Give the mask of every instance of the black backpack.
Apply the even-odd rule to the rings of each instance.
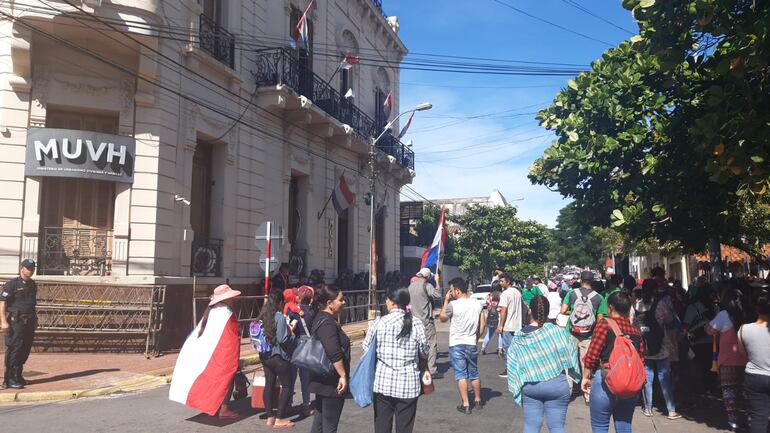
[[[646,312],[642,313],[643,317],[639,321],[646,348],[645,353],[646,356],[654,356],[660,353],[663,344],[664,336],[664,329],[658,322],[655,317],[655,312],[661,298],[656,298],[651,306]],[[636,316],[634,322],[637,323]]]

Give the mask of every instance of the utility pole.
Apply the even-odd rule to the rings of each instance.
[[[378,306],[376,290],[377,286],[377,263],[375,225],[375,208],[376,204],[375,195],[377,171],[376,162],[377,153],[376,146],[376,140],[373,136],[369,151],[370,187],[370,261],[369,298],[370,307],[368,317],[369,320],[375,320],[378,310]]]

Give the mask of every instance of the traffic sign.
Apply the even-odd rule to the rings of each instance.
[[[269,268],[266,272],[266,273],[270,273],[274,272],[278,269],[279,261],[275,257],[271,257],[269,261]],[[267,261],[266,259],[263,259],[258,262],[261,270],[265,272],[264,268]]]

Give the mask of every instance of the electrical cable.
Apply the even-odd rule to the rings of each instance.
[[[571,6],[605,23],[630,35],[635,35],[636,33],[618,25],[611,21],[594,13],[590,10],[581,5],[573,0],[561,0],[562,2]]]
[[[492,1],[531,18],[567,32],[586,39],[606,45],[611,47],[615,47],[616,45],[590,36],[583,33],[579,32],[573,30],[545,19],[532,14],[517,7],[507,3],[500,0],[492,0]]]

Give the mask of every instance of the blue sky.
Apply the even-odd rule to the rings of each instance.
[[[568,203],[559,194],[531,184],[526,177],[528,168],[554,137],[538,125],[533,113],[549,104],[557,92],[571,77],[477,75],[401,70],[401,108],[406,109],[422,101],[431,101],[435,107],[430,111],[418,113],[404,141],[413,140],[416,157],[416,177],[411,187],[428,198],[445,198],[489,195],[493,189],[499,189],[508,200],[523,199],[515,202],[521,217],[535,220],[553,227],[559,210]],[[388,14],[398,16],[400,27],[399,35],[411,52],[585,65],[600,57],[608,46],[556,28],[503,6],[492,0],[383,0],[383,7]],[[501,0],[524,11],[580,33],[615,45],[632,36],[568,4],[569,0]],[[585,8],[619,26],[634,32],[637,27],[629,12],[622,8],[620,0],[573,0]],[[489,115],[471,120],[466,117]]]

